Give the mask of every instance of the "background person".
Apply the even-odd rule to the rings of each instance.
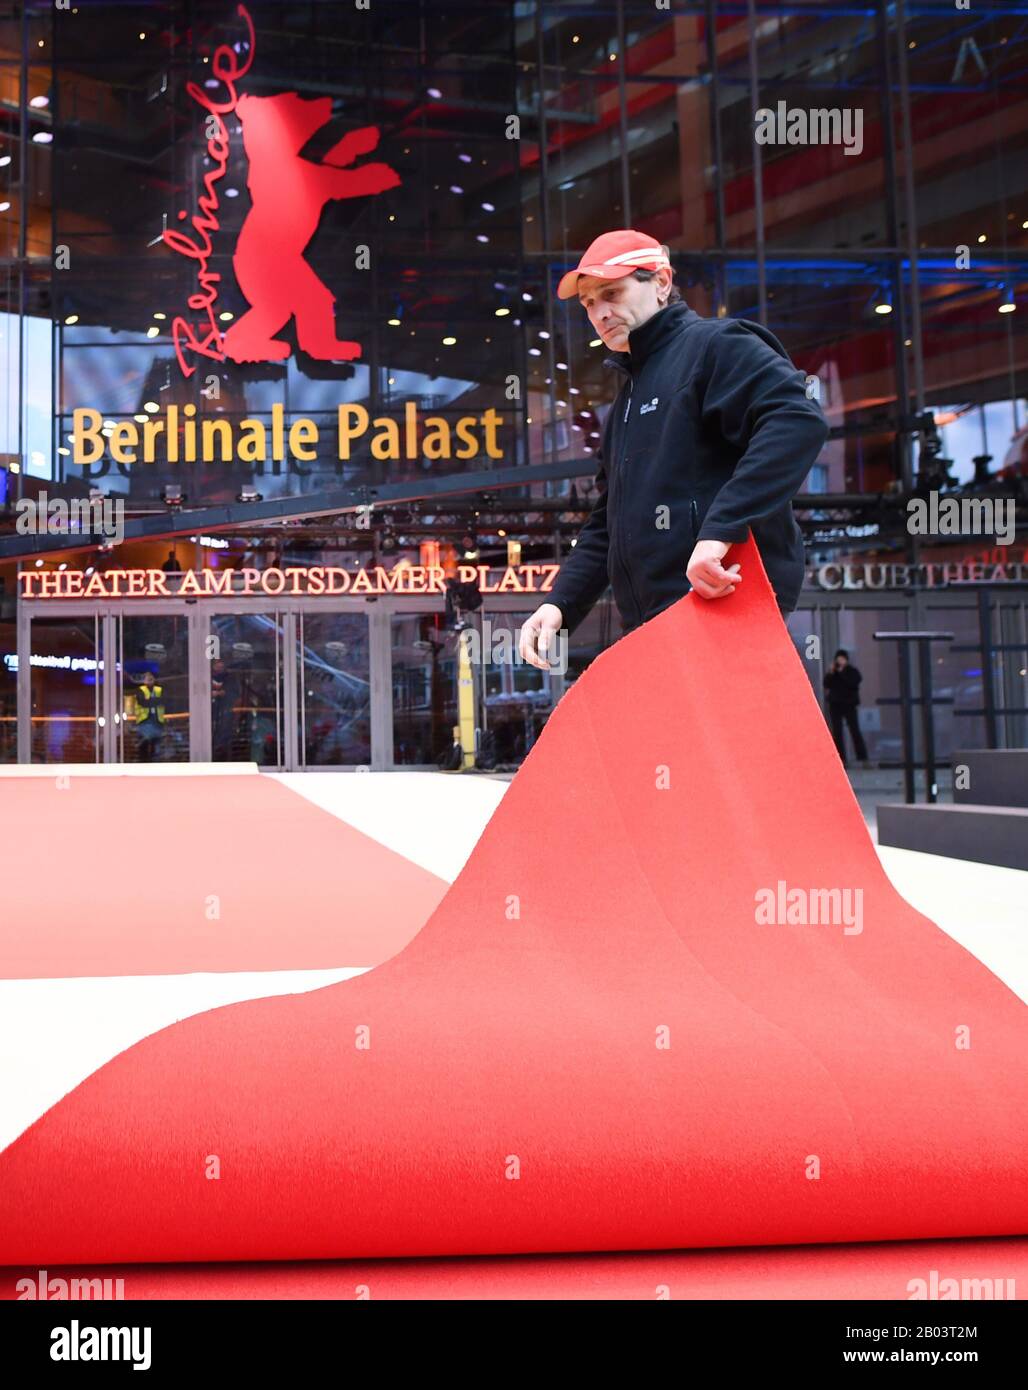
[[[824,676],[824,687],[828,703],[829,717],[833,738],[844,766],[848,766],[843,730],[844,723],[849,729],[856,755],[866,768],[870,766],[867,750],[859,725],[859,688],[862,678],[860,671],[849,662],[849,654],[844,648],[836,652],[832,666]]]
[[[156,684],[153,672],[148,669],[142,673],[136,693],[135,729],[137,736],[137,761],[154,761],[160,759],[166,724],[162,687]]]

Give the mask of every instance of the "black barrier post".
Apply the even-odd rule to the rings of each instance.
[[[922,726],[922,738],[926,775],[926,800],[933,804],[937,799],[937,789],[935,763],[934,721],[932,696],[933,690],[932,684],[931,651],[929,642],[923,641],[918,644],[920,668]],[[949,634],[951,641],[954,634]]]
[[[901,717],[903,733],[903,745],[905,801],[912,804],[915,799],[915,776],[912,751],[914,746],[912,697],[912,685],[910,663],[910,647],[901,642],[897,647],[900,681]]]
[[[926,777],[926,800],[933,804],[937,799],[933,706],[936,702],[933,696],[930,645],[932,641],[952,641],[954,634],[949,632],[882,632],[873,633],[875,641],[893,640],[897,642],[902,732],[905,802],[912,805],[915,800],[915,768],[919,765],[914,758],[913,705],[919,703],[921,708]],[[921,691],[917,699],[912,694],[910,647],[912,641],[918,644]],[[880,698],[877,703],[898,703],[894,700]]]
[[[983,693],[987,748],[998,749],[996,703],[994,684],[992,624],[992,608],[989,592],[985,589],[980,589],[976,595],[977,599],[981,646]]]

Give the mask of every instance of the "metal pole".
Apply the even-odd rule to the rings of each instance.
[[[893,318],[895,366],[897,427],[896,446],[899,476],[904,492],[909,492],[913,487],[912,435],[903,425],[903,418],[908,412],[909,390],[905,343],[907,318],[903,292],[902,259],[898,254],[891,261],[889,272],[896,301]],[[876,29],[882,78],[880,88],[882,107],[883,154],[885,173],[887,236],[889,246],[899,252],[899,220],[896,203],[897,181],[891,74],[887,36],[888,20],[885,0],[877,0]]]
[[[545,103],[545,58],[544,39],[541,21],[542,0],[535,0],[535,24],[537,69],[539,160],[539,200],[541,249],[545,256],[550,248],[548,205],[548,134]],[[546,462],[554,462],[556,454],[555,324],[548,261],[544,261],[544,311],[548,336],[546,344],[549,382],[549,445],[547,441],[547,429],[544,422],[542,431],[543,457]]]
[[[712,161],[715,173],[714,186],[715,233],[717,249],[722,252],[725,247],[725,223],[724,186],[722,162],[722,150],[718,98],[718,57],[717,53],[715,0],[706,0],[706,44],[709,73],[710,120]],[[723,275],[723,264],[719,267]]]
[[[511,412],[516,434],[519,414],[520,420],[521,449],[515,452],[515,465],[526,465],[530,464],[529,387],[528,338],[527,325],[523,323],[518,342],[521,383],[520,410]],[[518,245],[518,284],[523,287],[526,283],[526,271],[525,224],[522,219]],[[522,176],[522,162],[519,158],[515,163],[515,205],[522,209],[525,199],[525,187]],[[517,71],[517,49],[515,39],[515,26],[510,25],[509,67],[512,73]],[[544,260],[542,279],[544,299],[550,301],[549,278]],[[515,107],[517,102],[516,79],[514,86]]]
[[[19,80],[19,119],[20,123],[19,158],[18,308],[18,422],[17,430],[19,466],[16,487],[16,498],[20,501],[23,495],[26,458],[24,431],[26,373],[25,368],[25,324],[27,256],[27,213],[29,194],[28,168],[29,158],[28,123],[28,89],[29,66],[28,56],[29,30],[28,6],[23,4],[21,33],[22,47]]]
[[[631,205],[628,154],[628,138],[625,72],[625,34],[623,0],[617,0],[617,37],[618,59],[619,110],[620,166],[622,193],[623,226],[627,228],[631,227]]]
[[[50,38],[51,72],[50,90],[51,96],[51,130],[55,138],[50,147],[50,306],[53,315],[60,298],[57,292],[55,250],[57,243],[58,221],[58,205],[61,192],[58,175],[58,139],[62,114],[60,103],[59,63],[57,48],[59,30],[56,18],[56,9],[51,6],[51,34]],[[61,358],[63,354],[63,328],[59,311],[51,329],[51,373],[50,428],[51,440],[49,472],[51,477],[63,483],[65,479],[63,456],[57,452],[60,444],[59,415],[59,399],[62,387]]]
[[[989,749],[998,749],[997,720],[993,663],[992,611],[988,589],[979,589],[977,593],[980,644],[982,664],[982,672],[986,743]]]
[[[921,694],[922,732],[924,751],[926,786],[926,800],[930,803],[935,803],[937,799],[937,784],[936,779],[933,710],[933,690],[930,641],[923,639],[918,641]]]
[[[717,45],[716,36],[716,0],[706,0],[706,44],[709,74],[709,115],[714,179],[716,244],[718,251],[723,253],[725,248],[725,219],[723,157],[720,124]],[[724,316],[728,311],[725,283],[725,262],[722,255],[715,259],[715,315]]]
[[[767,324],[766,270],[761,147],[753,137],[753,172],[756,258],[758,287],[758,320],[763,325]],[[751,111],[751,120],[755,120],[756,113],[759,108],[759,87],[756,36],[756,14],[754,0],[747,0],[748,25],[749,31],[748,46]]]
[[[897,44],[897,61],[903,141],[904,193],[907,230],[907,247],[910,264],[910,316],[916,413],[921,414],[925,408],[925,395],[919,279],[919,255],[915,192],[913,147],[907,64],[905,15],[904,0],[896,0]]]
[[[908,643],[900,640],[897,644],[901,706],[901,718],[904,764],[905,803],[911,804],[915,802],[913,713],[912,707],[911,672]]]

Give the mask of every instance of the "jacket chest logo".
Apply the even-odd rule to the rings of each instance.
[[[659,401],[659,397],[655,397],[647,403],[642,404],[639,409],[639,414],[644,414],[656,410]]]

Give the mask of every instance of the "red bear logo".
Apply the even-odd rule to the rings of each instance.
[[[334,296],[303,257],[326,204],[332,200],[377,194],[398,186],[401,181],[395,170],[385,163],[371,163],[351,170],[345,167],[377,146],[380,130],[372,125],[349,132],[327,152],[320,164],[299,155],[311,136],[331,119],[331,97],[304,99],[292,92],[268,96],[241,95],[236,106],[249,165],[247,184],[253,203],[238,237],[233,264],[238,285],[251,307],[224,335],[224,354],[238,363],[279,360],[290,356],[290,343],[275,337],[295,315],[298,344],[308,355],[321,360],[350,360],[361,356],[361,344],[335,337]]]

